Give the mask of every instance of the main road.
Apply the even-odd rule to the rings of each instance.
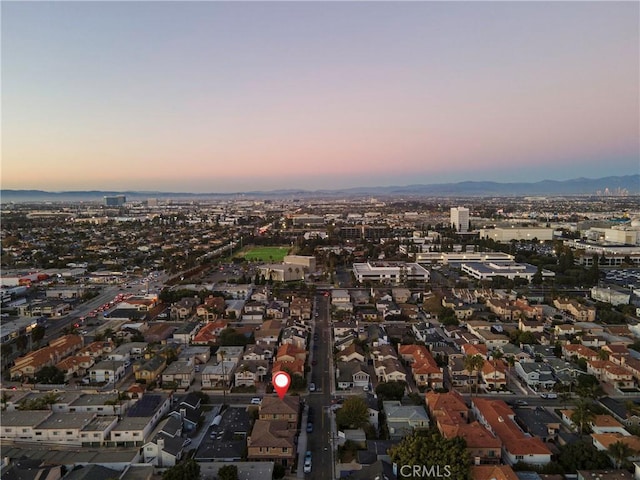
[[[335,478],[332,450],[333,446],[331,419],[329,409],[334,382],[330,320],[330,307],[329,298],[319,293],[315,298],[315,311],[314,340],[312,340],[312,356],[314,364],[311,368],[309,380],[317,386],[317,391],[308,394],[306,401],[312,412],[314,428],[312,433],[307,434],[307,450],[312,451],[312,472],[304,476],[309,479],[325,480]],[[307,425],[302,425],[303,430]],[[300,452],[302,456],[306,452]]]

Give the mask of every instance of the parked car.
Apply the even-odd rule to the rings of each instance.
[[[312,422],[308,422],[307,424],[306,431],[308,433],[312,433],[314,427]]]
[[[311,392],[315,392],[316,390],[316,388],[315,383],[310,383],[309,387],[309,391]]]
[[[262,399],[258,397],[255,397],[251,399],[251,404],[254,405],[261,405]]]
[[[303,469],[304,473],[311,473],[312,469],[312,461],[311,452],[307,450],[305,457],[304,463],[304,467]]]

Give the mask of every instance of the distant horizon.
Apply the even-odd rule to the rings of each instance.
[[[639,2],[243,2],[221,1],[185,2],[8,2],[2,2],[2,188],[54,191],[109,190],[193,191],[225,193],[290,189],[318,190],[457,182],[471,179],[502,182],[524,182],[627,174],[640,169],[640,88],[640,6]]]
[[[368,190],[397,188],[401,189],[413,187],[421,187],[454,186],[472,183],[476,184],[517,185],[534,185],[547,182],[556,182],[561,184],[565,182],[571,182],[580,180],[597,182],[612,178],[640,177],[640,173],[630,173],[621,175],[609,175],[602,177],[587,177],[583,176],[564,179],[558,179],[546,178],[542,180],[535,180],[524,182],[503,182],[492,180],[469,179],[451,182],[420,183],[400,184],[347,186],[340,188],[322,188],[310,189],[290,187],[286,188],[245,190],[241,191],[216,191],[168,190],[157,190],[146,188],[116,190],[104,188],[97,188],[73,190],[47,190],[35,188],[26,188],[14,189],[1,187],[0,191],[27,192],[33,191],[54,194],[92,193],[125,194],[177,194],[200,195],[226,195],[255,193],[260,194],[269,194],[275,192],[298,191],[310,193],[335,192],[354,190]],[[640,194],[640,182],[638,183],[638,191],[631,194]]]

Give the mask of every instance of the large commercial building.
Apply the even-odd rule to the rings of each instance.
[[[479,280],[489,280],[498,276],[511,279],[522,278],[531,281],[538,269],[533,265],[522,263],[508,263],[500,264],[491,262],[487,263],[470,262],[461,264],[462,271]],[[542,270],[542,277],[551,277],[556,276],[554,272],[547,270]]]
[[[425,282],[429,281],[430,275],[428,270],[416,263],[377,261],[370,261],[366,263],[353,263],[353,272],[358,282],[372,281],[375,282],[400,283],[413,280],[414,281]]]
[[[126,202],[126,196],[122,195],[118,195],[116,196],[104,196],[104,205],[108,207],[114,207],[123,206]]]
[[[473,262],[486,263],[490,262],[495,263],[513,263],[515,256],[501,252],[425,252],[415,254],[416,263],[425,263],[449,265],[458,267],[463,263]]]
[[[469,209],[464,207],[452,207],[450,221],[451,225],[457,232],[461,233],[465,233],[469,231]]]
[[[497,242],[509,242],[512,240],[531,240],[548,241],[553,239],[555,235],[561,236],[561,232],[557,232],[552,228],[543,228],[517,227],[507,228],[495,227],[497,228],[485,229],[481,229],[479,235],[481,239],[491,239]]]

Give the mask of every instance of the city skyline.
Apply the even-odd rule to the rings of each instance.
[[[639,5],[633,2],[493,3],[453,2],[360,3],[210,2],[27,3],[2,2],[3,189],[230,192],[253,190],[345,188],[363,186],[443,183],[470,180],[513,182],[634,174],[639,172]]]

